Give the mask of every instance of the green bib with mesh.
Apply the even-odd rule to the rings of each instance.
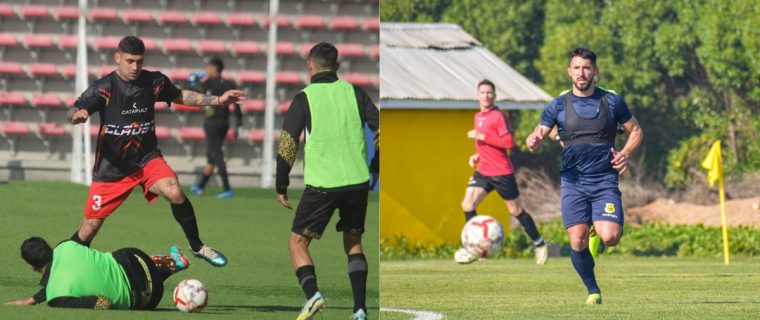
[[[123,267],[115,260],[111,253],[102,253],[72,241],[66,241],[57,246],[53,252],[53,260],[46,289],[46,297],[48,301],[58,297],[79,297],[99,295],[109,298],[114,309],[129,309],[131,304],[130,285]]]
[[[314,83],[306,87],[303,91],[307,97],[311,118],[311,130],[307,133],[307,137],[304,147],[304,181],[306,185],[324,188],[333,188],[357,184],[369,181],[369,172],[367,164],[367,152],[363,126],[360,116],[353,86],[345,81],[339,80],[332,83]]]

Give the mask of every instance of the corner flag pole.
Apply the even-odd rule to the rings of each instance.
[[[719,177],[719,188],[720,204],[722,224],[723,251],[725,265],[729,265],[729,249],[728,238],[727,223],[725,206],[725,202],[724,179],[722,173]]]
[[[716,180],[719,182],[719,190],[722,227],[723,251],[725,265],[729,265],[729,252],[728,235],[726,214],[725,205],[724,176],[723,178],[722,166],[721,147],[720,140],[716,140],[712,145],[707,155],[701,165],[703,168],[708,170],[708,180],[711,188]]]

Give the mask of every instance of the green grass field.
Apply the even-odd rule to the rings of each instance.
[[[191,315],[197,319],[294,319],[305,300],[291,265],[287,245],[294,212],[279,206],[272,190],[237,189],[235,199],[219,200],[213,197],[219,190],[209,189],[204,197],[190,197],[195,208],[202,240],[228,255],[230,262],[225,268],[216,268],[201,260],[190,257],[192,267],[166,280],[164,298],[156,311],[102,311],[53,309],[46,306],[0,306],[0,319],[90,319],[175,319],[182,316],[171,303],[171,292],[178,282],[186,278],[197,278],[209,287],[209,305],[202,313]],[[0,185],[0,214],[2,225],[0,236],[0,261],[4,262],[0,276],[0,302],[29,297],[37,291],[40,274],[33,272],[20,257],[19,248],[22,241],[32,235],[42,236],[53,244],[71,236],[82,220],[82,212],[87,194],[87,187],[65,183],[35,182],[12,182]],[[161,200],[148,205],[137,187],[125,204],[108,219],[91,246],[102,251],[111,251],[125,247],[137,247],[150,254],[167,253],[170,245],[181,244],[186,255],[188,248],[180,227],[173,219],[168,202]],[[319,287],[326,299],[325,319],[347,319],[352,312],[353,304],[341,234],[335,232],[336,214],[322,239],[311,244],[311,250],[316,266]],[[364,245],[370,268],[367,299],[370,314],[376,319],[378,312],[378,194],[371,194]],[[293,190],[289,193],[292,204],[297,204],[301,191]]]
[[[596,275],[603,294],[603,306],[585,306],[586,290],[573,268],[568,257],[551,258],[545,266],[537,266],[530,259],[502,259],[481,261],[468,265],[458,265],[452,260],[382,260],[381,265],[381,299],[383,308],[408,309],[434,311],[445,315],[445,319],[711,319],[757,319],[760,314],[760,258],[739,258],[726,267],[720,258],[712,259],[646,258],[636,257],[606,256],[597,261]],[[382,311],[382,320],[409,319],[409,315]]]

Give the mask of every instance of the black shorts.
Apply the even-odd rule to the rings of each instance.
[[[124,269],[131,288],[131,305],[130,309],[137,310],[141,310],[154,309],[158,304],[162,298],[164,289],[163,282],[165,280],[159,273],[150,257],[141,250],[134,248],[124,248],[113,252],[112,254],[116,260]]]
[[[217,161],[223,160],[223,154],[222,147],[229,129],[229,123],[221,121],[206,121],[204,124],[204,129],[206,136],[206,148],[207,162],[211,164],[217,164]]]
[[[338,191],[321,191],[309,186],[307,186],[298,205],[291,230],[296,233],[311,239],[319,239],[326,228],[335,210],[338,209],[340,219],[336,227],[337,232],[347,232],[351,234],[362,234],[364,229],[368,199],[368,189]]]
[[[479,187],[484,189],[487,193],[495,189],[504,200],[513,200],[519,198],[519,192],[514,174],[498,176],[486,176],[482,175],[476,171],[470,178],[468,182],[468,187]]]

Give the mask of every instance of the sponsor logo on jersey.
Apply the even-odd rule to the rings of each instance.
[[[154,121],[143,123],[133,123],[125,125],[119,125],[109,124],[105,125],[105,134],[109,135],[118,136],[133,136],[145,134],[154,131]]]

